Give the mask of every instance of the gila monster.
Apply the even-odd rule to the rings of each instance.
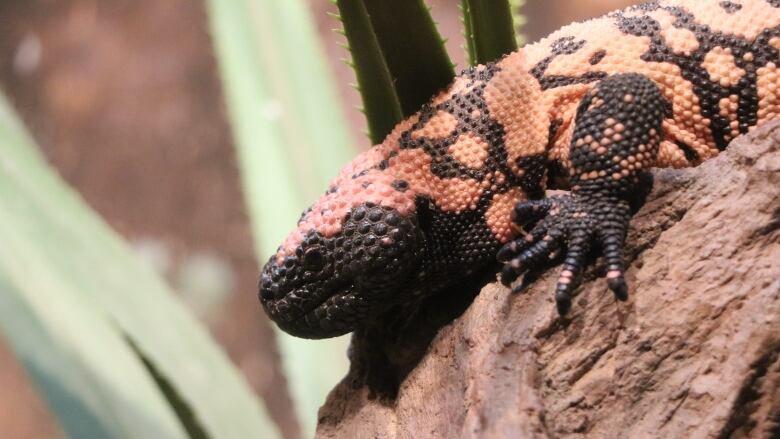
[[[605,260],[607,284],[618,300],[627,300],[623,248],[629,222],[652,188],[651,167],[693,167],[723,151],[734,137],[780,115],[780,0],[663,0],[634,6],[585,22],[572,24],[493,63],[468,68],[413,116],[398,124],[382,143],[360,154],[340,172],[320,199],[302,215],[297,226],[266,264],[259,280],[259,297],[266,312],[284,331],[300,337],[321,338],[344,334],[366,325],[396,304],[413,302],[452,287],[502,261],[501,280],[506,286],[530,270],[541,270],[556,254],[563,261],[554,296],[560,315],[568,312],[589,254],[599,249]],[[567,188],[569,194],[545,197],[545,190]]]

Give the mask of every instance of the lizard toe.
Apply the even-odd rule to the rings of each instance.
[[[504,266],[502,273],[502,283],[507,286],[519,277],[528,271],[542,265],[550,260],[555,256],[563,245],[563,232],[557,228],[548,230],[544,233],[540,233],[547,228],[543,225],[536,229],[529,235],[534,241],[527,241],[524,249],[516,256],[510,259]],[[539,239],[535,238],[540,235]]]

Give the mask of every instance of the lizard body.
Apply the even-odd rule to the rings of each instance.
[[[297,226],[262,270],[259,288],[262,305],[273,320],[284,330],[298,336],[316,338],[335,336],[354,330],[394,304],[434,294],[494,264],[497,256],[505,263],[501,279],[507,284],[561,252],[565,257],[555,296],[559,311],[566,314],[590,249],[599,247],[606,260],[608,285],[621,301],[628,296],[623,276],[623,248],[628,222],[652,187],[651,167],[692,167],[718,154],[736,136],[780,115],[780,0],[669,0],[639,5],[585,22],[570,25],[493,63],[467,69],[417,113],[400,123],[382,143],[359,155],[334,179],[327,191],[300,219]],[[570,188],[570,195],[544,198],[546,188]]]

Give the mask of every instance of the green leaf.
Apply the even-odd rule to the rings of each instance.
[[[402,118],[415,113],[437,92],[447,86],[454,76],[453,66],[446,52],[443,41],[435,26],[428,9],[422,0],[337,0],[363,101],[372,142],[379,143]]]
[[[393,77],[385,60],[365,6],[362,0],[337,0],[340,14],[352,59],[351,65],[354,69],[362,99],[364,112],[367,120],[369,137],[373,145],[381,143],[384,138],[403,117],[401,106],[395,87]]]
[[[182,426],[140,361],[110,321],[91,303],[77,291],[53,281],[54,276],[45,269],[27,267],[29,263],[44,264],[26,255],[20,259],[25,266],[9,266],[9,262],[25,244],[6,239],[9,233],[3,234],[2,271],[0,275],[0,327],[30,376],[59,420],[66,434],[72,438],[131,438],[140,437],[183,438],[187,437]],[[0,219],[0,228],[7,230],[15,225],[2,215]]]
[[[242,377],[206,331],[177,300],[163,282],[133,254],[124,242],[48,167],[5,100],[0,96],[0,279],[0,326],[67,432],[73,438],[187,438],[187,432],[201,430],[211,438],[275,437],[277,432]],[[190,419],[180,418],[169,403],[172,392],[192,415]],[[156,374],[169,384],[169,389],[161,389],[145,364],[153,365]]]
[[[476,46],[473,42],[473,33],[471,17],[471,13],[469,10],[469,2],[465,0],[462,0],[459,6],[461,13],[460,17],[462,26],[462,34],[465,43],[461,46],[465,49],[466,55],[466,59],[469,65],[474,65],[474,60],[477,59]]]
[[[207,4],[210,24],[236,146],[243,190],[248,208],[258,259],[264,263],[295,225],[302,211],[327,187],[327,183],[356,152],[347,136],[347,128],[324,57],[317,43],[317,35],[305,1],[297,0],[209,0]],[[313,436],[317,411],[329,391],[347,372],[346,338],[317,342],[293,338],[277,330],[283,364],[305,435]]]
[[[445,49],[444,42],[437,30],[428,8],[422,0],[364,0],[365,5],[388,67],[393,77],[402,110],[405,117],[414,114],[437,92],[449,85],[455,74],[452,63]]]
[[[463,18],[468,58],[471,65],[482,64],[496,60],[507,54],[517,50],[517,44],[512,9],[508,0],[462,0],[461,7],[463,14]]]
[[[525,0],[509,0],[510,7],[511,9],[514,32],[516,36],[516,41],[518,48],[525,44],[525,37],[522,31],[523,27],[526,22],[525,16],[521,13],[521,9],[525,3]]]

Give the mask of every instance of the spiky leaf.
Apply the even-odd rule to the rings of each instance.
[[[365,5],[362,0],[339,0],[338,4],[341,20],[344,26],[344,32],[352,58],[351,64],[355,72],[363,103],[363,109],[367,121],[369,138],[373,144],[378,144],[403,117],[401,106],[396,90],[394,79],[385,59]]]
[[[482,64],[493,61],[517,49],[517,42],[513,20],[512,8],[508,0],[462,0],[461,8],[463,13],[463,17],[467,51],[470,65]]]
[[[453,67],[444,47],[444,42],[437,30],[426,5],[422,0],[337,0],[350,48],[369,126],[371,139],[375,144],[382,140],[401,119],[414,113],[438,91],[450,83],[454,74]],[[400,105],[400,118],[397,110]]]

